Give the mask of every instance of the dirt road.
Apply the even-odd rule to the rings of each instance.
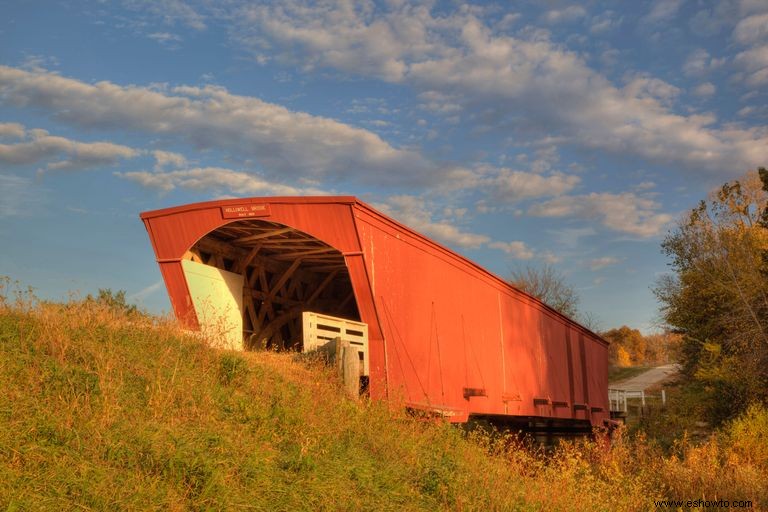
[[[660,382],[677,373],[680,368],[678,364],[669,364],[650,369],[643,373],[627,380],[612,383],[610,387],[614,389],[622,389],[628,391],[642,391]]]

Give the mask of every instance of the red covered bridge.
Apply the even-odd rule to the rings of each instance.
[[[308,311],[367,324],[366,373],[371,397],[403,400],[408,407],[442,415],[457,423],[477,418],[539,430],[586,431],[609,418],[607,388],[608,344],[602,338],[463,257],[386,216],[353,197],[272,197],[204,202],[142,213],[177,319],[190,330],[218,326],[229,348],[241,349],[263,344],[275,349],[302,349],[302,319]],[[359,335],[364,327],[352,322],[350,330]],[[225,318],[215,318],[209,311],[226,311]],[[211,310],[204,303],[211,300],[218,303]]]

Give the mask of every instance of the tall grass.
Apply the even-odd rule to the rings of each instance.
[[[211,349],[198,339],[182,334],[174,324],[92,300],[40,304],[26,294],[10,297],[0,289],[0,510],[329,510],[650,510],[654,499],[746,499],[768,507],[766,436],[768,432],[768,413],[759,407],[702,446],[680,441],[669,455],[642,438],[618,437],[610,448],[590,441],[564,444],[550,455],[523,448],[511,437],[464,432],[456,427],[410,418],[399,408],[382,403],[348,400],[333,373],[307,362],[297,362],[290,354],[229,352]]]

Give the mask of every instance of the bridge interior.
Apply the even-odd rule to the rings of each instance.
[[[262,220],[240,220],[225,225],[200,238],[186,253],[183,258],[243,276],[242,317],[244,348],[294,349],[301,350],[301,315],[305,310],[355,320],[360,318],[348,270],[341,252],[322,241],[289,226]]]

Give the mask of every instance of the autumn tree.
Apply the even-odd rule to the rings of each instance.
[[[602,332],[601,336],[610,342],[609,353],[609,362],[613,365],[621,367],[667,363],[677,358],[677,348],[680,336],[674,333],[666,332],[644,335],[638,330],[625,326]]]
[[[644,364],[646,361],[646,340],[638,329],[632,329],[626,326],[621,327],[601,333],[602,336],[611,343],[609,350],[610,359],[612,364],[623,367]]]
[[[672,273],[659,280],[654,291],[662,305],[662,315],[667,324],[682,335],[681,348],[681,362],[688,378],[702,384],[711,401],[710,412],[715,420],[727,418],[741,411],[752,401],[768,402],[768,172],[762,168],[739,180],[726,183],[681,219],[676,227],[665,239],[662,245],[663,250],[671,259]]]
[[[679,360],[679,349],[682,335],[669,331],[652,334],[645,336],[646,343],[645,364],[663,364]]]

